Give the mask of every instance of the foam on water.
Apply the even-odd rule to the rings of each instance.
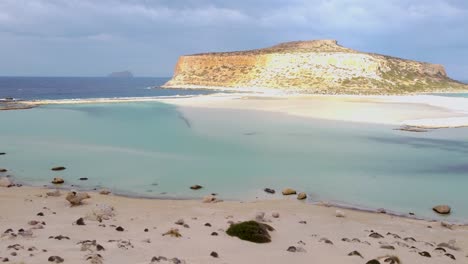
[[[278,192],[286,186],[309,193],[312,201],[323,200],[370,208],[384,208],[403,213],[413,212],[420,216],[436,218],[430,208],[437,203],[449,204],[455,209],[449,220],[468,220],[468,204],[466,200],[468,145],[468,129],[435,130],[428,133],[414,133],[392,130],[393,127],[341,122],[321,121],[265,112],[176,107],[156,102],[114,104],[50,105],[29,110],[0,112],[0,151],[8,154],[0,157],[0,167],[5,167],[17,179],[36,185],[48,184],[53,177],[60,176],[65,178],[66,182],[84,188],[108,187],[121,194],[130,195],[169,198],[197,198],[215,191],[224,199],[280,198],[280,194],[268,196],[261,190],[266,187],[275,188]],[[194,183],[206,187],[197,192],[188,189]],[[60,172],[49,171],[53,166],[66,166],[67,170]],[[88,181],[78,181],[82,177],[89,177]]]

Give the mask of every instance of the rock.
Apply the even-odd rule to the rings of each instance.
[[[423,252],[419,252],[418,254],[424,257],[432,258],[431,257],[430,253],[426,252],[428,251],[421,251]]]
[[[303,192],[302,192],[298,194],[297,197],[298,200],[303,200],[307,198],[307,194]]]
[[[76,220],[75,224],[76,222],[76,225],[85,225],[84,219],[82,218],[78,218],[80,219]]]
[[[91,264],[102,264],[104,263],[103,258],[100,254],[92,253],[94,254],[87,255],[86,257],[86,261],[87,261]]]
[[[66,169],[66,168],[62,166],[57,166],[59,167],[54,167],[50,170],[55,171],[61,171]]]
[[[4,173],[8,171],[7,169],[1,168],[0,169],[0,173]]]
[[[202,200],[203,203],[213,203],[220,202],[222,201],[216,198],[216,197],[212,195],[207,195],[209,196],[205,196]]]
[[[340,218],[344,218],[346,216],[344,212],[340,210],[336,210],[335,212],[335,216]]]
[[[442,221],[441,224],[441,226],[449,229],[453,229],[453,226],[455,225]]]
[[[369,237],[376,238],[376,239],[385,238],[383,236],[378,233],[374,232],[370,234]]]
[[[179,231],[178,229],[173,229],[175,228],[171,229],[162,235],[163,236],[169,235],[169,236],[178,238],[181,237],[182,237],[182,236]]]
[[[408,242],[416,242],[416,240],[412,237],[406,237],[402,239],[405,241]]]
[[[89,179],[86,177],[82,177],[78,179],[81,181],[86,181]]]
[[[264,192],[271,194],[275,194],[275,190],[270,188],[266,188],[265,187]]]
[[[371,260],[365,263],[368,264],[380,264],[380,262],[378,260],[374,259]]]
[[[7,177],[0,177],[0,187],[3,187],[8,188],[14,186],[13,182]]]
[[[48,259],[49,262],[59,263],[63,263],[64,261],[64,259],[58,256],[50,256]]]
[[[330,240],[326,238],[322,238],[318,241],[321,242],[322,242],[326,244],[330,244],[333,245],[333,242]]]
[[[178,225],[184,225],[185,223],[183,219],[180,219],[176,221],[175,224]]]
[[[294,189],[288,188],[287,188],[283,190],[282,193],[284,195],[293,195],[297,193]]]
[[[99,194],[103,195],[107,195],[111,193],[111,191],[107,189],[101,189],[99,192]]]
[[[348,256],[358,256],[362,258],[364,257],[357,251],[353,251],[349,253],[348,252]]]
[[[114,207],[106,204],[97,204],[85,217],[87,220],[103,222],[101,221],[105,220],[109,220],[113,217],[115,216],[115,211]]]
[[[119,225],[116,229],[116,231],[123,232],[124,230],[124,228],[120,226]]]
[[[37,216],[44,216],[44,213],[43,212],[39,212],[38,214],[37,212]]]
[[[273,218],[279,218],[280,216],[281,215],[277,212],[273,212],[272,215]]]
[[[376,210],[378,213],[386,214],[386,210],[384,208],[380,208]]]
[[[439,214],[444,214],[442,215],[450,214],[451,210],[450,206],[446,205],[438,205],[434,207],[433,206],[433,211],[434,211]]]
[[[265,218],[265,212],[257,212],[255,216],[255,221],[260,222],[271,222],[271,221]]]
[[[64,183],[64,179],[59,177],[55,177],[52,181],[51,183],[56,184],[62,184]]]
[[[291,247],[288,247],[287,251],[290,252],[296,252],[297,250],[298,249],[294,246],[289,246]]]
[[[210,253],[210,257],[211,256],[215,258],[218,258],[219,257],[218,253],[213,251],[213,252]]]
[[[0,152],[0,157],[2,155],[6,155],[6,153],[4,152]]]
[[[271,242],[271,238],[269,232],[270,231],[274,231],[274,228],[266,224],[261,223],[254,221],[245,221],[247,222],[242,222],[231,225],[226,232],[230,236],[234,236],[244,240],[256,243],[267,243]]]
[[[146,228],[145,227],[144,232],[149,232],[149,230],[150,229]]]
[[[204,226],[209,227],[213,226],[209,223],[205,223]]]
[[[218,233],[217,232],[213,232],[212,231],[211,236],[218,236]]]
[[[73,206],[79,205],[81,204],[83,200],[91,198],[86,192],[78,193],[74,191],[68,193],[65,199]]]
[[[449,253],[445,253],[447,254],[443,254],[446,256],[452,259],[452,260],[456,260],[455,256]]]
[[[390,264],[401,264],[401,259],[400,261],[399,257],[393,255],[391,256],[386,256],[382,258],[384,258],[384,262]]]
[[[204,188],[200,185],[194,185],[189,188],[193,190],[198,190],[202,188]]]
[[[46,193],[46,196],[53,197],[57,197],[61,196],[61,192],[57,189],[55,191],[51,191]]]
[[[380,246],[380,248],[385,249],[391,250],[395,250],[395,247],[391,245],[385,244],[384,244]]]

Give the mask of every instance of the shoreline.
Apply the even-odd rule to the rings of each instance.
[[[315,205],[298,201],[292,197],[279,200],[267,200],[247,202],[227,201],[215,203],[204,203],[194,200],[154,200],[129,198],[113,195],[90,193],[91,198],[84,201],[82,205],[71,207],[65,200],[65,191],[58,197],[48,197],[44,194],[48,189],[24,186],[2,189],[0,193],[0,210],[7,213],[0,216],[0,223],[5,229],[11,228],[15,234],[18,229],[28,230],[24,234],[13,238],[5,234],[0,240],[0,258],[8,257],[11,262],[44,263],[51,256],[60,256],[67,263],[91,263],[86,261],[89,257],[99,253],[104,263],[159,263],[150,261],[155,256],[176,257],[185,263],[279,263],[290,261],[297,263],[309,263],[313,261],[320,263],[349,263],[362,264],[371,259],[390,254],[397,256],[405,263],[465,263],[468,227],[456,225],[449,228],[436,222],[397,217],[386,214],[372,213]],[[228,236],[225,232],[232,222],[252,220],[258,219],[276,228],[271,234],[272,242],[267,244],[256,244]],[[97,208],[113,207],[113,215],[106,220],[95,221],[87,217]],[[105,249],[98,252],[95,248],[82,248],[79,241],[94,240]],[[182,238],[168,237],[162,234],[176,227]],[[434,249],[444,243],[448,245],[443,254]],[[18,250],[2,250],[15,243],[19,245]],[[362,254],[363,258],[347,255],[356,250]],[[423,257],[419,252],[430,252],[431,258]],[[218,259],[210,256],[212,250],[219,254]],[[84,225],[76,225],[78,218],[84,219]],[[295,252],[287,251],[292,246],[299,250]],[[453,255],[457,260],[451,260],[446,253]],[[453,239],[453,247],[461,250],[449,249]],[[40,223],[32,225],[27,222],[36,221]],[[116,227],[122,227],[122,232],[116,231]],[[66,237],[59,242],[57,236]],[[184,222],[185,227],[175,222]],[[339,211],[343,217],[337,217]],[[273,217],[276,212],[280,217]]]
[[[446,219],[442,220],[436,218],[436,214],[428,207],[428,211],[431,211],[434,215],[434,217],[426,217],[413,214],[395,211],[385,208],[373,208],[363,205],[348,203],[344,201],[334,201],[322,200],[314,201],[308,198],[303,201],[297,201],[297,202],[316,206],[320,206],[328,208],[343,209],[363,213],[387,215],[391,217],[396,217],[404,219],[408,219],[433,223],[442,221],[449,224],[459,226],[468,226],[468,218],[463,220],[459,219]],[[138,194],[127,193],[113,190],[102,185],[101,189],[106,189],[111,191],[111,195],[129,199],[141,200],[172,201],[201,201],[202,197],[188,196],[184,197],[168,196],[149,196]],[[52,185],[37,185],[31,184],[25,181],[16,181],[14,175],[10,177],[14,184],[19,184],[21,187],[10,187],[13,188],[22,188],[24,187],[33,189],[53,191],[53,190],[87,192],[95,195],[99,195],[99,189],[90,187],[91,188],[86,188],[77,186],[61,185],[54,186]],[[221,202],[247,203],[260,202],[266,202],[290,200],[287,195],[281,195],[281,190],[278,190],[278,196],[270,197],[270,195],[264,195],[264,197],[257,197],[265,193],[260,189],[256,198],[246,199],[222,199]],[[218,194],[214,197],[218,197],[222,198],[222,194]]]

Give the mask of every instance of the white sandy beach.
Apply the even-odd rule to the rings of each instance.
[[[468,98],[458,98],[429,95],[385,96],[324,95],[283,94],[267,90],[253,94],[242,92],[228,94],[224,93],[186,97],[148,98],[132,98],[76,100],[48,100],[25,102],[29,104],[37,105],[46,104],[68,104],[101,103],[144,102],[155,101],[177,105],[182,109],[189,107],[256,110],[283,113],[297,116],[330,120],[382,124],[400,126],[411,126],[425,128],[451,128],[468,126]]]
[[[10,263],[47,263],[49,256],[58,256],[64,259],[64,263],[94,263],[86,258],[100,253],[102,263],[160,263],[151,261],[153,257],[177,258],[186,263],[365,263],[371,259],[387,255],[397,255],[403,263],[467,263],[468,231],[467,226],[457,226],[449,229],[436,222],[407,219],[381,214],[342,210],[346,216],[342,218],[335,217],[335,208],[313,205],[299,201],[292,197],[270,201],[204,203],[191,200],[183,201],[135,199],[94,193],[81,206],[71,207],[63,196],[57,197],[46,197],[47,189],[28,187],[0,188],[0,227],[3,235],[0,241],[0,258],[8,258]],[[257,212],[265,212],[267,223],[276,229],[271,234],[272,242],[267,244],[256,244],[228,236],[225,231],[229,226],[228,220],[234,222],[254,219]],[[89,214],[98,203],[115,207],[115,216],[101,223],[85,219],[85,225],[75,225],[76,220]],[[79,242],[85,240],[96,240],[105,250],[97,251],[95,245],[82,252]],[[19,229],[32,230],[29,235],[13,237],[2,232],[11,228],[16,235]],[[454,239],[459,251],[447,248],[436,250],[438,243],[447,243]],[[178,228],[183,237],[178,238],[161,235],[172,228]],[[30,220],[44,221],[43,229],[31,229]],[[379,233],[383,238],[368,237],[373,231]],[[295,246],[300,252],[287,252],[289,246]],[[356,249],[363,257],[347,255]],[[181,218],[189,227],[174,224]],[[427,251],[432,257],[424,257],[418,253]],[[219,254],[218,259],[210,256],[213,251]],[[279,218],[272,218],[273,211],[279,213]],[[124,227],[124,232],[115,231],[118,226]],[[68,237],[61,240],[54,238],[61,235]],[[333,244],[324,243],[323,238],[329,239]],[[457,260],[452,260],[446,253],[452,254]],[[357,238],[361,242],[349,242]],[[213,231],[219,235],[213,236]]]

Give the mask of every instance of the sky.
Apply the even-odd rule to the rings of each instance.
[[[341,45],[362,51],[372,52],[445,65],[449,75],[456,79],[468,80],[468,0],[234,0],[14,0],[0,0],[0,76],[104,76],[114,71],[130,70],[137,76],[171,77],[179,55],[204,52],[241,50],[265,47],[288,41],[320,39],[336,39]]]

